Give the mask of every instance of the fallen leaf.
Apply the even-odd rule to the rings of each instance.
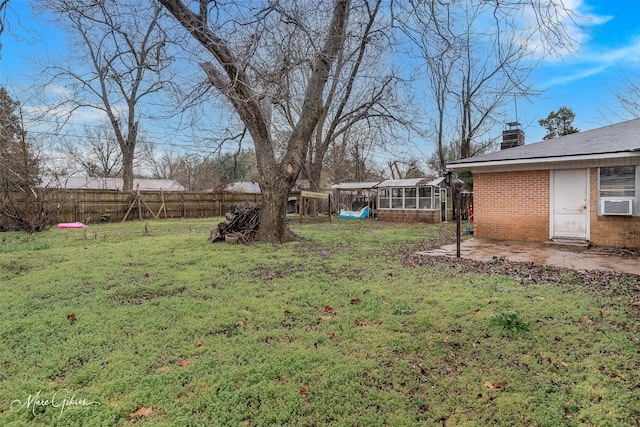
[[[324,311],[326,312],[331,313],[335,310],[331,307],[332,306],[326,305],[319,311]]]
[[[300,392],[303,393],[304,393],[308,392],[309,388],[309,386],[310,385],[306,384],[300,388]]]
[[[189,359],[184,359],[179,361],[177,364],[182,367],[189,365],[193,360],[193,358],[187,358]]]
[[[291,311],[287,309],[285,311],[284,309],[284,314],[286,315],[290,315],[291,313]]]
[[[130,418],[139,417],[148,417],[154,414],[154,411],[152,407],[140,407],[134,412],[129,414]]]
[[[602,308],[598,310],[598,314],[602,317],[606,313],[606,309]]]
[[[488,381],[487,381],[483,384],[490,389],[505,389],[506,387],[505,383],[501,381],[496,383],[492,383]]]
[[[353,299],[351,299],[350,304],[354,305],[360,303],[360,301],[358,297],[357,297]]]
[[[238,324],[241,326],[245,327],[249,324],[247,323],[249,322],[241,320],[237,322],[239,323]]]
[[[309,386],[310,385],[306,384],[300,388],[300,393],[302,397],[308,398],[309,396]]]
[[[203,345],[203,340],[202,342],[201,340],[197,342],[196,345],[197,346],[199,347]]]
[[[592,320],[586,315],[581,318],[581,322],[584,324],[591,324],[592,322]]]
[[[77,321],[77,319],[75,313],[70,313],[72,314],[67,315],[67,319],[71,321],[73,323]]]
[[[247,419],[243,421],[243,425],[248,426],[250,424],[250,420],[248,419]]]

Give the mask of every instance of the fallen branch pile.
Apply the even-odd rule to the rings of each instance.
[[[232,206],[225,216],[225,221],[219,223],[217,227],[211,230],[210,238],[211,242],[215,242],[226,241],[232,243],[239,243],[248,244],[252,242],[258,230],[260,219],[260,205],[247,203]]]

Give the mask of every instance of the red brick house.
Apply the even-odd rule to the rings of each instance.
[[[640,247],[640,118],[532,144],[520,145],[485,155],[455,161],[447,165],[452,171],[472,171],[474,182],[474,236],[483,238],[539,241],[558,240],[587,241],[599,246]]]

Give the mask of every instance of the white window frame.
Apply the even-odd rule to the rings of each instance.
[[[440,198],[442,193],[445,189],[435,186],[429,186],[431,189],[431,208],[420,208],[420,201],[427,199],[424,197],[420,197],[420,189],[425,187],[389,187],[379,188],[378,195],[378,209],[387,210],[440,210]],[[415,191],[415,195],[410,197],[412,207],[407,207],[407,190]],[[396,202],[401,199],[401,207],[394,207],[393,202],[395,198]],[[402,196],[394,195],[398,190],[401,191]],[[386,201],[386,207],[382,207],[385,203],[380,203],[383,199]]]
[[[638,200],[640,199],[640,166],[628,165],[620,165],[618,166],[605,166],[597,168],[597,215],[605,215],[602,211],[602,201],[611,200],[632,200],[632,216],[639,216],[640,214],[639,210],[640,204]],[[635,168],[635,189],[633,189],[636,195],[630,196],[631,195],[613,196],[602,196],[601,183],[601,170],[609,167],[631,167]]]

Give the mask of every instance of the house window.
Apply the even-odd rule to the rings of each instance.
[[[419,209],[432,209],[432,187],[422,187],[420,188],[419,189]]]
[[[606,167],[600,168],[600,197],[630,197],[635,198],[636,192],[635,166],[621,166],[619,167]]]
[[[391,208],[394,209],[402,209],[403,207],[403,200],[404,188],[392,188],[391,191]]]
[[[599,168],[599,213],[604,215],[609,214],[630,214],[637,211],[637,203],[638,175],[636,166],[615,166],[613,167],[603,167]]]
[[[416,209],[417,198],[416,195],[416,188],[405,188],[404,191],[405,200],[404,205],[405,209]]]
[[[426,186],[428,187],[408,187],[378,188],[378,207],[381,209],[421,209],[439,210],[440,206],[441,190],[436,187]]]
[[[379,203],[378,207],[382,209],[388,209],[390,206],[390,193],[389,189],[385,188],[383,188],[378,190],[379,199]]]

